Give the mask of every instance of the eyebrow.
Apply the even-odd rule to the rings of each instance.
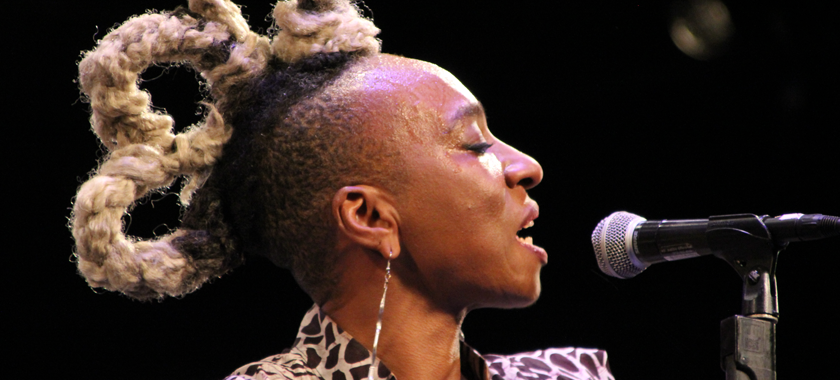
[[[465,104],[458,108],[452,115],[449,120],[453,122],[463,118],[476,116],[484,113],[484,108],[482,104],[478,102]]]
[[[445,130],[444,134],[448,134],[455,130],[460,124],[457,122],[465,118],[472,117],[484,114],[484,107],[480,102],[476,101],[475,103],[471,103],[465,104],[461,106],[449,117],[449,121],[450,127]]]

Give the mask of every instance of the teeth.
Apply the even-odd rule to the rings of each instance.
[[[518,237],[518,239],[522,242],[526,244],[533,245],[533,238],[529,236],[527,237]]]
[[[530,228],[530,227],[534,226],[534,221],[532,220],[522,227],[521,227],[519,231],[523,230],[524,229]]]

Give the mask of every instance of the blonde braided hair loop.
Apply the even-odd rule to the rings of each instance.
[[[358,9],[347,0],[328,0],[317,2],[326,11],[319,15],[297,8],[297,0],[278,3],[274,12],[280,32],[273,40],[252,32],[238,6],[229,0],[189,0],[189,11],[144,14],[130,19],[104,37],[95,49],[86,53],[79,65],[79,83],[86,100],[90,101],[92,129],[109,152],[97,170],[78,190],[69,225],[75,240],[78,269],[91,286],[121,292],[138,300],[182,295],[193,291],[206,281],[226,272],[222,257],[194,257],[181,253],[172,242],[194,232],[182,228],[154,240],[144,241],[124,235],[122,218],[136,201],[152,191],[170,186],[179,175],[190,179],[181,191],[181,204],[187,205],[193,192],[206,180],[233,131],[213,104],[205,103],[207,114],[203,123],[178,134],[173,133],[173,120],[168,114],[152,110],[149,94],[138,87],[139,75],[150,65],[162,63],[185,63],[197,69],[206,81],[211,99],[221,103],[230,87],[255,77],[264,70],[273,57],[289,62],[320,52],[348,51],[379,52],[379,42],[374,37],[378,29],[359,15]]]
[[[122,217],[135,201],[154,189],[169,186],[177,176],[186,175],[191,179],[182,191],[181,203],[188,204],[190,195],[206,177],[232,132],[215,108],[208,104],[208,114],[203,124],[176,135],[172,132],[173,120],[167,115],[152,111],[149,94],[138,87],[139,74],[151,64],[163,62],[187,62],[199,69],[211,88],[211,94],[223,93],[227,86],[262,69],[268,58],[268,40],[251,32],[236,5],[227,0],[190,0],[190,9],[205,18],[200,21],[190,15],[148,14],[132,18],[103,38],[96,49],[86,54],[79,66],[81,88],[91,105],[93,130],[110,152],[95,174],[79,188],[71,219],[71,229],[75,239],[78,268],[91,286],[122,292],[134,298],[144,299],[189,293],[212,276],[222,274],[197,270],[213,266],[182,255],[170,242],[188,232],[180,230],[153,241],[137,241],[123,234]],[[228,41],[237,43],[226,62],[213,66],[202,61],[208,49],[218,48]]]

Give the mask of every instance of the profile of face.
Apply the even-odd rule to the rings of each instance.
[[[412,278],[407,282],[438,304],[455,310],[488,307],[521,307],[534,303],[540,294],[539,271],[547,262],[546,252],[526,238],[517,235],[521,229],[529,227],[538,214],[538,206],[525,192],[541,182],[543,171],[535,160],[494,137],[489,130],[481,104],[453,75],[433,64],[389,55],[380,55],[369,59],[359,73],[351,73],[348,85],[362,92],[364,107],[377,116],[372,133],[388,136],[399,148],[405,185],[395,195],[399,224],[401,255],[396,271]]]

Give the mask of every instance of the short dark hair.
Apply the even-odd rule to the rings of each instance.
[[[365,118],[349,102],[324,90],[358,60],[353,53],[336,52],[315,55],[291,65],[276,61],[271,62],[265,74],[229,92],[227,101],[221,109],[224,118],[232,123],[234,132],[207,182],[196,194],[183,222],[183,227],[200,231],[218,231],[221,235],[212,238],[216,243],[183,245],[181,249],[193,255],[204,255],[200,250],[222,248],[230,265],[238,264],[242,255],[266,257],[278,266],[290,269],[299,284],[318,302],[328,299],[337,283],[334,265],[335,227],[330,210],[331,201],[336,191],[346,185],[369,184],[393,189],[396,185],[395,165],[399,158],[394,147],[365,133]]]

